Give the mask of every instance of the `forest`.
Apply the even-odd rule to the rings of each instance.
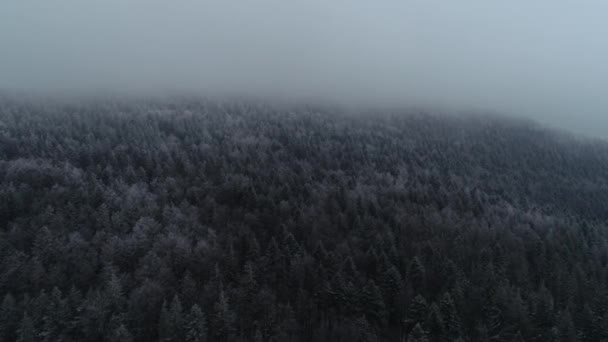
[[[465,342],[474,341],[587,342],[608,341],[608,142],[573,136],[526,121],[490,115],[450,115],[414,110],[350,110],[331,106],[279,105],[258,101],[186,99],[67,101],[4,98],[0,99],[0,342],[42,342],[247,341],[334,341]]]

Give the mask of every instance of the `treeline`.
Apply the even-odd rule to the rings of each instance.
[[[487,117],[456,117],[409,113],[373,113],[352,116],[336,110],[203,101],[113,102],[66,104],[2,100],[0,110],[0,341],[411,341],[608,341],[608,144],[566,137],[523,122]]]

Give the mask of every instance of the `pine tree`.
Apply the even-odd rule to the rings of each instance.
[[[357,282],[359,278],[359,273],[355,264],[351,257],[348,257],[343,263],[341,269],[341,273],[345,279],[346,279],[353,282]]]
[[[420,295],[413,298],[409,306],[407,314],[407,320],[413,324],[417,323],[421,323],[421,324],[425,322],[428,315],[428,305],[425,298]]]
[[[117,274],[114,267],[107,267],[103,270],[107,275],[105,287],[105,292],[104,296],[108,301],[109,309],[113,312],[121,312],[124,308],[125,301],[123,295],[123,288],[120,277]]]
[[[420,324],[416,324],[413,329],[410,333],[407,340],[409,342],[429,342],[428,335],[427,337],[427,332],[425,331],[424,330]]]
[[[424,289],[426,278],[426,270],[422,262],[419,257],[414,257],[414,259],[409,263],[407,275],[409,279],[411,279],[413,285],[415,290],[420,291]]]
[[[267,282],[273,284],[277,284],[283,282],[286,276],[285,266],[283,262],[284,260],[284,256],[279,247],[277,241],[273,236],[268,246],[266,251],[265,256],[264,274]]]
[[[235,325],[236,317],[229,304],[229,302],[224,290],[222,289],[220,292],[218,299],[214,306],[214,314],[213,318],[214,326],[214,335],[218,341],[230,341],[234,338],[235,330]]]
[[[337,289],[339,289],[339,300],[338,304],[344,314],[349,315],[356,314],[359,310],[358,305],[359,289],[354,285],[352,281],[347,281],[349,282],[342,283],[342,287]]]
[[[485,322],[485,327],[487,330],[487,334],[494,340],[499,341],[503,339],[503,336],[508,335],[505,327],[506,323],[503,317],[502,310],[497,304],[491,303],[483,310]]]
[[[35,328],[34,323],[30,316],[26,312],[23,317],[17,331],[17,342],[38,342],[38,335]]]
[[[240,331],[247,334],[251,334],[252,325],[256,318],[256,314],[261,309],[255,305],[255,299],[258,292],[258,284],[252,263],[250,262],[246,262],[243,272],[239,280],[240,285],[238,289],[237,298]]]
[[[110,340],[109,342],[133,342],[134,340],[133,336],[131,334],[127,328],[124,324],[121,324],[115,329],[111,335]]]
[[[567,309],[559,313],[557,320],[558,338],[558,342],[574,342],[578,341],[578,337],[570,314]]]
[[[451,341],[461,336],[462,332],[461,321],[455,305],[449,292],[446,292],[443,296],[440,302],[439,307],[443,320],[445,328],[445,341]]]
[[[15,335],[15,331],[17,327],[18,323],[18,314],[16,301],[14,297],[10,294],[6,294],[0,306],[0,341],[10,341],[14,339]]]
[[[381,293],[379,288],[375,284],[372,279],[368,281],[368,282],[361,292],[361,306],[366,316],[369,321],[382,327],[385,323],[386,317],[386,310],[384,301]]]
[[[183,312],[181,302],[176,294],[172,300],[170,305],[168,308],[165,302],[161,308],[161,315],[159,321],[159,337],[160,341],[165,341],[169,342],[174,341],[183,341]]]
[[[261,249],[258,241],[254,233],[252,236],[248,241],[248,247],[247,251],[246,260],[248,260],[252,262],[256,262],[259,258],[261,254]]]
[[[196,280],[194,280],[190,271],[186,271],[184,276],[181,281],[180,288],[180,292],[182,295],[182,299],[184,300],[184,304],[190,304],[195,302],[198,290],[198,286]]]
[[[189,314],[187,318],[186,330],[186,342],[207,342],[207,325],[206,316],[198,305],[194,304],[191,309]]]
[[[296,317],[295,312],[289,303],[282,307],[282,320],[281,324],[283,325],[285,330],[288,334],[290,340],[297,339],[302,333],[301,326]]]
[[[313,256],[316,260],[318,264],[323,265],[326,261],[327,263],[328,255],[327,251],[322,241],[323,240],[319,240],[312,254]]]
[[[384,298],[388,308],[390,321],[394,323],[398,320],[399,316],[398,314],[400,305],[398,304],[400,291],[401,291],[402,279],[401,275],[399,271],[395,266],[391,264],[387,269],[383,270],[381,281],[381,285]]]
[[[536,296],[532,314],[533,322],[537,331],[536,335],[536,339],[540,341],[548,339],[552,328],[554,325],[554,302],[551,294],[543,283],[540,288],[537,296]],[[593,338],[596,339],[597,335]],[[592,333],[596,335],[595,332]]]
[[[445,334],[445,330],[443,318],[437,305],[434,302],[430,307],[428,317],[425,326],[428,331],[428,335],[432,342],[441,342]]]
[[[56,341],[64,331],[65,325],[68,323],[70,310],[67,300],[63,299],[61,291],[56,287],[51,291],[50,301],[46,308],[46,311],[43,317],[43,325],[40,334],[44,341]]]
[[[521,333],[521,331],[518,331],[512,341],[515,342],[524,342],[524,339]]]
[[[256,328],[254,335],[253,341],[256,342],[264,342],[264,339],[261,332],[259,328]]]

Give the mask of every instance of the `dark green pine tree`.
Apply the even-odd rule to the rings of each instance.
[[[158,323],[158,333],[159,341],[163,342],[169,333],[170,328],[169,309],[166,300],[164,300],[161,307],[160,315]]]
[[[261,254],[261,249],[258,241],[254,233],[252,236],[248,241],[249,242],[247,250],[246,260],[248,260],[252,262],[255,262],[260,258]]]
[[[194,304],[191,309],[188,315],[186,325],[186,333],[185,340],[188,342],[207,342],[207,322],[205,314],[197,304]]]
[[[81,335],[80,323],[78,314],[81,310],[81,306],[83,302],[83,297],[81,292],[73,285],[66,297],[67,304],[69,308],[70,314],[70,320],[67,325],[67,334],[76,340],[85,338]]]
[[[344,278],[349,281],[356,282],[359,278],[359,273],[355,264],[352,258],[348,257],[343,263],[342,265],[341,272]]]
[[[297,241],[292,233],[288,231],[286,227],[285,228],[284,226],[282,236],[283,234],[283,238],[281,246],[284,253],[288,258],[288,260],[291,260],[297,253],[299,249],[299,245]]]
[[[501,309],[498,305],[494,304],[489,304],[483,311],[484,318],[486,322],[484,326],[486,330],[488,336],[494,341],[501,341],[505,339],[507,335],[505,327],[505,322],[503,318],[503,314]]]
[[[197,297],[198,289],[198,285],[192,276],[191,271],[186,271],[184,276],[181,281],[180,286],[180,291],[184,304],[190,304],[195,302]]]
[[[103,270],[106,274],[106,280],[104,294],[105,299],[108,301],[108,310],[114,313],[120,312],[124,311],[125,301],[123,293],[123,288],[120,276],[117,273],[114,267],[107,267]]]
[[[164,302],[162,307],[159,322],[159,340],[164,342],[183,341],[184,337],[183,328],[184,323],[182,306],[178,296],[176,294],[173,298],[169,307]]]
[[[373,278],[379,281],[381,280],[382,272],[385,271],[381,266],[379,257],[374,247],[372,246],[366,252],[362,259],[363,260],[362,264],[361,271],[365,273],[368,277]]]
[[[512,340],[512,342],[524,342],[524,339],[520,331],[518,331],[515,336]]]
[[[17,342],[37,342],[39,339],[38,334],[34,325],[32,318],[31,318],[26,311],[21,321],[17,330]]]
[[[214,306],[213,325],[213,330],[214,336],[217,341],[224,341],[226,342],[234,340],[235,332],[235,325],[236,317],[234,312],[230,306],[229,302],[224,290],[222,289]]]
[[[554,326],[554,303],[553,298],[550,292],[543,284],[537,294],[533,308],[532,315],[534,326],[536,331],[534,341],[546,341],[550,338],[552,329]],[[595,331],[593,331],[593,340],[597,340],[598,337]]]
[[[51,293],[50,300],[46,308],[46,311],[43,317],[43,325],[40,334],[42,341],[54,341],[60,339],[60,336],[64,333],[64,329],[69,319],[70,310],[66,299],[63,299],[61,291],[56,286]]]
[[[582,342],[589,342],[599,340],[595,328],[595,323],[597,316],[593,311],[588,304],[584,304],[582,309],[578,312],[576,326],[579,331],[579,337]]]
[[[343,283],[341,289],[340,287],[339,296],[340,300],[338,305],[341,307],[343,313],[347,315],[352,315],[356,314],[359,310],[358,304],[359,290],[353,283],[352,281],[347,281],[349,282]]]
[[[557,323],[557,342],[574,342],[578,341],[578,335],[576,331],[569,311],[566,309],[558,314]]]
[[[319,240],[312,255],[316,260],[318,264],[323,265],[327,262],[328,256],[327,250],[326,250],[322,241],[323,240]]]
[[[234,245],[235,243],[233,238],[229,237],[227,244],[226,253],[224,256],[224,271],[226,275],[229,279],[234,279],[234,277],[238,277],[239,267],[240,263],[239,262],[239,257],[236,250]]]
[[[598,317],[596,326],[599,334],[603,340],[608,340],[608,312],[605,312],[603,316],[602,317]]]
[[[391,265],[382,271],[381,278],[381,287],[387,307],[390,322],[395,323],[398,321],[400,311],[399,298],[402,282],[402,278],[400,272],[394,265],[390,264]]]
[[[421,324],[416,324],[408,336],[407,342],[429,342],[428,335],[427,337],[427,332],[422,328]]]
[[[15,298],[10,294],[6,294],[0,306],[0,341],[10,341],[14,340],[15,336],[15,331],[17,327],[19,321],[17,307]]]
[[[432,342],[442,342],[445,335],[445,328],[443,318],[437,305],[438,304],[433,303],[430,307],[428,317],[425,326],[428,332],[429,340]]]
[[[247,262],[244,267],[243,273],[239,279],[239,286],[236,297],[239,319],[239,328],[241,333],[245,333],[250,337],[253,332],[253,324],[256,319],[255,315],[259,312],[260,308],[255,305],[256,296],[258,292],[259,288],[255,273],[254,268],[251,262]]]
[[[406,319],[412,326],[419,323],[422,324],[425,322],[428,316],[428,305],[426,299],[420,295],[416,295],[412,300],[409,306]]]
[[[462,335],[462,327],[460,318],[453,300],[449,292],[446,292],[441,299],[439,304],[439,308],[442,316],[445,329],[444,341],[452,341],[456,339]]]
[[[265,341],[259,328],[256,328],[253,339],[254,342],[263,342]]]
[[[275,238],[273,237],[270,242],[267,248],[265,255],[264,271],[263,275],[265,276],[267,282],[273,284],[281,284],[286,276],[283,253],[281,251]]]
[[[120,324],[112,333],[110,337],[110,341],[108,342],[132,342],[135,340],[134,339],[132,335],[124,324]]]
[[[274,325],[272,328],[273,336],[269,339],[279,341],[291,341],[298,336],[299,332],[299,327],[295,318],[295,314],[292,308],[289,304],[285,305],[281,305],[279,304],[276,308],[271,314],[271,316],[274,316]]]
[[[383,327],[386,323],[386,316],[387,316],[385,304],[380,290],[373,281],[374,280],[369,280],[365,286],[362,290],[360,295],[361,301],[361,306],[368,320],[379,327]]]
[[[416,257],[409,264],[407,272],[407,276],[411,281],[413,285],[415,290],[419,292],[424,290],[426,279],[426,270],[420,258]]]

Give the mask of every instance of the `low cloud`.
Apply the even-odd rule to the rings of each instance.
[[[529,117],[554,126],[590,135],[608,137],[608,67],[608,47],[605,43],[608,25],[605,20],[608,4],[600,1],[481,1],[450,2],[434,0],[373,2],[357,0],[231,1],[189,0],[108,0],[104,1],[72,0],[38,1],[6,0],[0,6],[0,88],[14,90],[83,93],[99,91],[222,94],[241,94],[296,99],[318,98],[353,104],[427,105],[464,109],[482,109]]]

